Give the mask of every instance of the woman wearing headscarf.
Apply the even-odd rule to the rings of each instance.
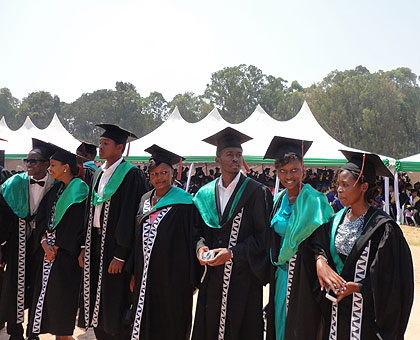
[[[277,174],[281,183],[286,188],[275,197],[271,220],[270,258],[273,268],[272,276],[270,282],[270,299],[267,314],[268,324],[267,339],[315,339],[319,331],[319,320],[307,318],[299,312],[301,305],[305,304],[304,312],[310,314],[311,311],[317,311],[318,303],[311,294],[305,295],[301,294],[302,286],[310,285],[309,276],[315,281],[316,277],[314,270],[315,265],[312,253],[306,251],[307,240],[318,227],[328,221],[333,212],[325,195],[315,190],[308,184],[302,185],[303,169],[303,157],[313,142],[274,136],[264,158],[273,159]],[[316,316],[316,312],[311,313]]]
[[[78,257],[83,240],[83,222],[85,210],[85,203],[89,190],[88,185],[77,176],[78,170],[76,155],[58,147],[54,146],[55,151],[50,159],[49,174],[57,181],[46,195],[39,209],[37,217],[37,224],[36,231],[42,247],[39,251],[38,272],[34,287],[34,296],[28,326],[28,333],[35,337],[39,334],[48,333],[55,335],[57,340],[68,340],[72,338],[79,298],[79,292],[81,280],[81,269],[78,263]]]
[[[320,286],[325,295],[323,302],[326,307],[326,324],[323,339],[403,339],[412,306],[414,285],[411,253],[400,227],[384,211],[374,208],[370,204],[376,195],[376,176],[394,177],[377,155],[372,154],[342,151],[348,161],[340,170],[338,176],[338,194],[340,201],[345,208],[339,211],[330,222],[317,230],[312,241],[316,259],[316,267]]]
[[[185,340],[190,338],[193,293],[198,285],[200,266],[192,246],[192,240],[193,220],[197,213],[190,194],[172,184],[174,170],[172,165],[183,161],[181,157],[156,145],[154,145],[144,151],[151,153],[148,169],[150,181],[154,188],[142,196],[136,226],[136,240],[134,256],[131,260],[133,275],[130,287],[134,293],[134,322],[131,339],[136,340],[162,340],[166,339],[179,340]]]

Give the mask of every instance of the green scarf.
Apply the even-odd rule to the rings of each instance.
[[[340,224],[341,221],[344,214],[348,209],[344,208],[337,212],[333,218],[332,223],[331,231],[330,244],[330,252],[338,274],[341,274],[342,269],[344,265],[341,259],[336,250],[335,243],[335,237],[337,229]]]
[[[56,204],[55,211],[54,222],[54,226],[49,230],[54,230],[59,223],[69,207],[74,204],[83,202],[87,197],[89,193],[89,187],[84,181],[79,178],[74,178],[65,189],[59,198]]]
[[[293,211],[290,217],[281,249],[279,255],[277,263],[273,263],[276,265],[280,265],[290,260],[296,253],[300,244],[306,239],[321,225],[328,222],[333,214],[333,210],[329,204],[325,194],[319,192],[312,188],[309,184],[304,185],[293,206]]]
[[[29,177],[27,172],[17,174],[9,178],[5,181],[1,187],[3,197],[8,205],[16,215],[20,218],[26,218],[29,214],[30,209],[29,204]]]
[[[222,228],[219,224],[219,215],[217,210],[216,197],[216,186],[217,178],[203,187],[197,192],[193,200],[194,203],[200,213],[202,218],[208,227],[221,229]],[[229,221],[232,216],[235,209],[243,193],[250,178],[246,178],[236,194],[228,216],[227,221]]]
[[[135,166],[129,162],[123,161],[118,166],[115,170],[111,177],[109,181],[106,185],[103,192],[103,196],[101,198],[98,194],[93,188],[92,192],[92,201],[95,206],[101,205],[113,195],[118,189],[125,177],[129,170]],[[99,176],[97,176],[93,187],[94,189],[98,180]]]
[[[153,211],[161,209],[166,206],[171,206],[177,204],[193,204],[193,196],[189,193],[177,187],[172,187],[159,201],[153,208]]]

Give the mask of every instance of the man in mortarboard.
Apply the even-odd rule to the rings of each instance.
[[[83,304],[79,321],[86,327],[93,326],[97,340],[105,340],[109,339],[122,340],[128,338],[130,329],[123,321],[124,317],[130,306],[129,293],[130,276],[124,269],[125,263],[132,250],[134,243],[134,236],[135,218],[142,195],[146,192],[145,179],[142,171],[122,157],[128,138],[132,137],[137,138],[134,134],[115,125],[109,124],[98,124],[97,126],[105,130],[99,140],[99,158],[106,162],[97,170],[92,180],[91,191],[88,200],[88,212],[85,247],[79,258],[80,265],[84,265],[83,290]]]
[[[24,309],[29,305],[31,298],[31,288],[34,276],[32,260],[35,253],[40,245],[34,240],[33,233],[35,226],[35,217],[40,203],[54,181],[48,174],[49,158],[53,151],[48,143],[32,138],[33,147],[24,161],[27,167],[27,171],[10,177],[1,187],[0,206],[0,242],[3,255],[7,266],[0,299],[0,321],[7,321],[7,331],[11,339],[23,339]]]
[[[95,158],[97,154],[97,146],[93,144],[89,143],[83,141],[80,146],[76,149],[76,153],[78,157],[79,161],[82,165],[83,176],[83,180],[89,185],[90,185],[95,172],[98,168],[94,162]]]
[[[243,160],[241,144],[251,139],[233,128],[227,128],[212,136],[203,140],[216,146],[216,162],[221,170],[221,176],[200,189],[193,200],[200,213],[201,218],[195,239],[196,243],[197,256],[201,264],[207,266],[207,272],[199,292],[192,340],[207,340],[222,339],[231,340],[263,338],[262,301],[262,288],[267,279],[265,270],[268,260],[265,241],[266,233],[269,227],[269,217],[272,206],[272,196],[268,188],[254,180],[244,176],[240,171]]]

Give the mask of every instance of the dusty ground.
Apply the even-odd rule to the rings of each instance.
[[[420,329],[420,228],[402,226],[405,235],[408,242],[409,242],[412,253],[415,271],[415,295],[413,307],[405,338],[408,340],[415,340],[419,339]],[[74,338],[80,340],[94,340],[95,336],[91,330],[86,333],[77,327],[74,334]],[[51,335],[43,335],[39,338],[42,340],[52,340],[56,338]],[[0,340],[7,340],[8,336],[3,329],[0,333]],[[267,297],[267,289],[265,289],[265,297]]]

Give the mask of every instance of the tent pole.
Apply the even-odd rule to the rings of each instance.
[[[389,177],[384,177],[384,186],[385,204],[385,211],[388,215],[390,214],[389,195]]]
[[[188,192],[190,184],[192,173],[192,171],[194,167],[194,163],[191,163],[190,168],[188,173],[188,177],[187,180],[186,187],[185,191]]]
[[[276,179],[274,191],[273,193],[274,197],[278,194],[279,190],[279,186],[280,182],[278,177],[276,173]]]
[[[398,172],[395,172],[394,177],[394,193],[396,208],[397,212],[396,221],[399,226],[401,223],[401,208],[399,199]]]

